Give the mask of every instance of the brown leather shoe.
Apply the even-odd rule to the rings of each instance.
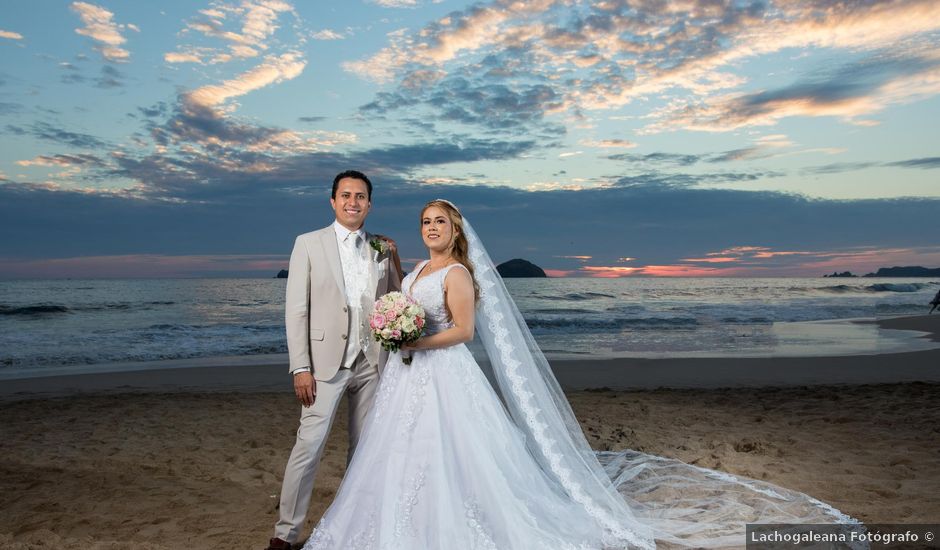
[[[289,543],[281,539],[277,538],[271,538],[269,544],[266,550],[293,550],[293,546]]]

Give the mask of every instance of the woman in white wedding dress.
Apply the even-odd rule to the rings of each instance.
[[[554,377],[473,229],[450,202],[438,199],[427,204],[421,214],[421,235],[431,255],[403,280],[402,288],[425,307],[425,334],[411,348],[412,362],[406,366],[398,353],[390,355],[355,454],[333,502],[304,546],[304,550],[570,549],[654,548],[658,544],[698,547],[743,546],[745,522],[833,523],[853,520],[811,497],[767,484],[632,451],[596,453],[588,445]],[[464,343],[480,335],[496,379],[494,389]]]

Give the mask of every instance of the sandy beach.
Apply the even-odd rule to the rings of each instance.
[[[177,549],[185,547],[255,549],[264,547],[274,522],[281,477],[293,439],[299,413],[283,363],[243,361],[235,366],[184,367],[0,381],[0,548],[19,549]],[[696,359],[625,359],[552,362],[592,445],[598,449],[636,449],[763,480],[808,493],[861,520],[885,523],[935,523],[940,515],[940,349],[907,353],[843,357]],[[329,503],[345,470],[345,405],[341,407],[318,477],[307,532]],[[921,331],[940,342],[940,314],[878,321],[883,328]]]

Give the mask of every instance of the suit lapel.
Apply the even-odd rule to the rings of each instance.
[[[335,231],[331,225],[329,231],[325,231],[321,237],[321,244],[323,248],[326,261],[332,271],[341,294],[345,295],[345,286],[341,261],[338,249],[338,243]]]

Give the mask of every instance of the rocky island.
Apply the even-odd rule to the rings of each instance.
[[[543,269],[536,265],[524,259],[513,259],[497,265],[497,270],[502,278],[546,278],[547,276]]]

